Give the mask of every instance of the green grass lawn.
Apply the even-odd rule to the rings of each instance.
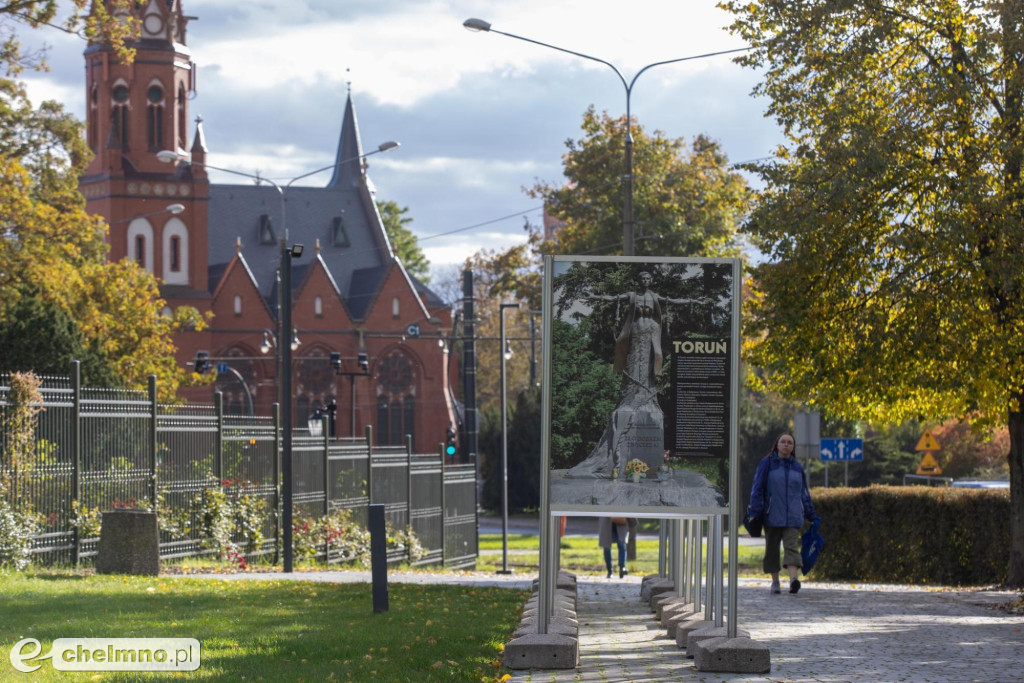
[[[197,638],[202,645],[202,665],[198,671],[179,675],[190,680],[343,681],[494,681],[507,671],[501,667],[502,649],[519,622],[527,591],[452,585],[389,584],[390,611],[373,614],[370,584],[332,584],[270,579],[250,581],[169,577],[98,576],[68,572],[0,573],[0,681],[23,675],[13,669],[8,658],[11,647],[24,637],[40,640],[45,655],[54,639],[64,637],[123,638]],[[128,681],[168,674],[57,672],[45,661],[33,676],[49,679]]]
[[[561,539],[560,564],[562,569],[579,574],[605,574],[603,554],[595,536],[566,536]],[[508,539],[509,556],[508,563],[510,568],[516,571],[537,573],[539,564],[539,537],[535,535],[509,534]],[[637,538],[637,559],[626,562],[630,572],[639,575],[656,573],[658,568],[658,539]],[[740,546],[738,557],[738,573],[742,576],[762,576],[761,565],[764,553],[763,546]],[[477,565],[477,570],[492,571],[502,568],[502,553],[487,552],[480,555]],[[500,534],[480,534],[479,547],[481,551],[502,550],[502,538]]]

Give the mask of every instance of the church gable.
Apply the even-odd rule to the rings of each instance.
[[[379,289],[371,301],[365,317],[366,326],[373,328],[389,329],[426,320],[431,316],[424,306],[413,285],[402,267],[396,262],[382,279]]]
[[[292,313],[295,324],[312,329],[327,329],[350,328],[353,324],[333,277],[318,252],[294,295]]]
[[[248,329],[273,327],[274,317],[260,293],[253,276],[242,254],[238,253],[229,263],[215,290],[211,304],[211,309],[215,315],[213,326],[216,330],[231,329]]]

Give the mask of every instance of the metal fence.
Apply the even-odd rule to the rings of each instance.
[[[42,521],[41,531],[33,540],[33,553],[40,564],[77,564],[96,555],[98,539],[89,535],[88,514],[117,507],[154,508],[167,519],[193,514],[195,496],[213,488],[244,487],[245,495],[260,501],[262,544],[248,548],[247,557],[273,555],[277,562],[281,495],[280,427],[275,408],[275,417],[226,416],[218,396],[215,405],[165,405],[157,403],[155,378],[151,378],[148,392],[81,387],[78,378],[43,378],[41,411],[36,418],[34,448],[15,462],[6,430],[10,388],[9,377],[0,375],[0,476],[13,484],[7,493],[15,506],[30,506]],[[350,509],[355,520],[365,527],[369,504],[384,504],[389,522],[397,529],[411,527],[427,554],[417,564],[440,564],[454,568],[475,567],[477,552],[476,485],[473,465],[445,465],[442,453],[413,455],[408,438],[405,447],[373,447],[373,429],[369,426],[361,439],[334,439],[297,429],[293,434],[293,502],[296,515],[314,519],[338,509]],[[161,558],[176,558],[216,553],[195,530],[198,524],[183,524],[186,534],[161,530]],[[403,550],[389,552],[390,562],[407,560]],[[316,556],[331,563],[340,559],[321,549]],[[244,548],[245,538],[232,538]]]

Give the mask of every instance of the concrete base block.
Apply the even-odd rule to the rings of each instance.
[[[657,597],[662,599],[657,600],[654,606],[654,614],[657,619],[661,619],[663,614],[666,609],[676,609],[682,605],[688,604],[686,598],[669,593]],[[673,597],[663,598],[664,595],[672,596]]]
[[[563,607],[555,607],[549,615],[549,618],[553,616],[560,616],[564,618],[577,618],[577,610],[573,609],[566,609]],[[537,618],[538,611],[536,607],[533,609],[524,609],[522,612],[522,616],[523,620],[527,620],[527,618]]]
[[[695,612],[691,610],[676,613],[670,616],[667,621],[663,621],[662,625],[666,628],[668,637],[674,640],[676,636],[677,629],[680,624],[692,623],[694,622],[703,621],[704,611]]]
[[[564,589],[571,590],[575,592],[576,588],[576,580],[575,576],[561,574],[556,578],[555,587],[557,589]],[[536,577],[531,584],[534,591],[538,590],[540,579]]]
[[[567,636],[575,638],[578,637],[578,628],[567,624],[548,621],[547,629],[547,633]],[[521,625],[513,634],[513,638],[517,638],[526,635],[537,634],[538,632],[536,620],[529,623]]]
[[[650,597],[647,601],[653,600],[656,596],[664,593],[674,591],[674,583],[669,579],[661,579],[663,580],[652,582],[650,585]]]
[[[747,673],[765,674],[771,671],[770,651],[766,644],[745,637],[729,638],[724,636],[700,640],[693,646],[694,663],[698,671],[712,672]]]
[[[649,602],[651,597],[650,590],[651,584],[656,581],[666,580],[666,578],[656,574],[652,574],[643,577],[641,581],[640,598],[642,602]]]
[[[728,637],[728,626],[713,627],[691,630],[687,635],[686,658],[693,658],[696,649],[700,641],[716,638],[724,638]],[[742,629],[737,629],[736,633],[737,637],[744,637],[749,638],[750,633]]]
[[[579,623],[575,616],[571,617],[557,616],[549,617],[548,621],[549,627],[553,624],[559,624],[571,627],[578,631]],[[535,625],[537,621],[536,615],[521,618],[520,627]]]
[[[694,614],[695,612],[693,603],[685,602],[671,604],[663,608],[660,618],[660,623],[663,628],[667,628],[670,620],[676,617],[687,616]]]
[[[577,639],[562,635],[548,633],[521,636],[510,641],[505,645],[504,665],[512,669],[574,669],[578,663],[579,651]]]
[[[682,649],[686,649],[688,645],[688,636],[691,631],[702,630],[716,627],[714,620],[705,620],[703,611],[677,622],[675,636],[677,646]]]
[[[95,566],[97,574],[122,574],[158,576],[160,568],[158,519],[156,513],[142,510],[116,509],[102,513],[102,526]]]

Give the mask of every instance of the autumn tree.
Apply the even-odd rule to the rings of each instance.
[[[429,284],[429,276],[430,264],[418,243],[418,239],[407,226],[414,220],[406,215],[409,211],[409,207],[401,207],[394,201],[378,201],[377,205],[386,233],[396,255],[405,267],[407,271],[421,282]]]
[[[129,7],[143,5],[145,0],[107,0],[103,2],[87,0],[0,0],[0,65],[8,76],[15,76],[26,68],[45,68],[45,55],[42,51],[26,52],[21,44],[16,27],[20,25],[35,29],[44,26],[79,35],[90,42],[102,39],[109,43],[123,60],[130,61],[134,58],[134,51],[129,44],[130,39],[138,35],[138,22],[128,13]],[[57,24],[59,13],[64,16]]]
[[[746,209],[748,189],[744,178],[731,168],[719,144],[705,135],[697,135],[688,145],[684,139],[668,139],[657,129],[650,135],[634,121],[630,128],[634,139],[633,202],[635,221],[635,251],[636,255],[683,256],[724,256],[737,254],[736,229]],[[525,191],[532,197],[542,199],[550,215],[565,223],[557,231],[557,252],[569,254],[621,254],[623,234],[622,222],[625,125],[626,117],[610,118],[607,113],[597,114],[592,106],[584,113],[581,140],[567,140],[563,163],[564,183],[538,183]]]
[[[1024,586],[1024,127],[1024,1],[967,0],[915,3],[887,0],[860,2],[723,2],[736,17],[731,29],[753,48],[739,61],[764,73],[755,93],[766,98],[786,137],[775,162],[758,166],[765,187],[748,229],[768,258],[752,272],[748,360],[769,372],[768,385],[839,415],[883,424],[908,418],[963,417],[981,425],[1008,424],[1010,437],[1011,541],[1007,582]]]
[[[22,85],[10,79],[0,79],[0,238],[0,337],[18,330],[18,315],[31,309],[36,330],[66,331],[65,339],[85,349],[88,378],[110,379],[128,387],[145,387],[148,374],[156,374],[164,400],[173,397],[180,382],[195,381],[175,364],[172,334],[184,326],[198,328],[205,324],[195,309],[180,306],[171,318],[163,316],[156,277],[129,260],[107,264],[106,224],[99,218],[88,214],[76,184],[91,156],[83,137],[81,124],[54,102],[44,102],[37,108],[30,105]],[[16,347],[4,350],[5,370],[51,369],[55,354],[51,350],[35,358]],[[20,340],[41,345],[39,337]]]

